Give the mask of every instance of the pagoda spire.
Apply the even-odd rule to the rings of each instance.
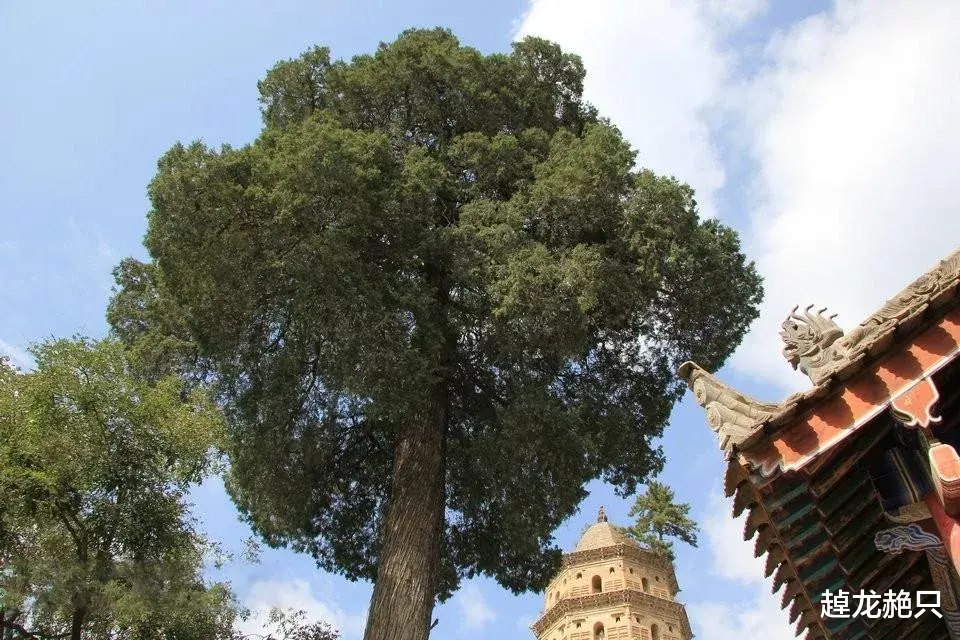
[[[608,522],[604,507],[602,505],[598,511],[597,522],[600,523]]]

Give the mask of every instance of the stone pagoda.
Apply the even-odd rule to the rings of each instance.
[[[688,640],[693,637],[684,606],[673,598],[679,590],[672,564],[664,558],[642,547],[609,522],[602,507],[596,522],[585,531],[573,552],[564,555],[562,569],[546,589],[544,611],[531,627],[538,640]]]

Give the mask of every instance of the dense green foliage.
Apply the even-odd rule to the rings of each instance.
[[[672,537],[694,547],[698,544],[697,534],[699,529],[696,524],[688,515],[690,508],[689,504],[675,504],[674,492],[670,487],[657,481],[650,481],[647,485],[645,492],[638,495],[628,515],[635,518],[634,524],[625,530],[628,534],[642,544],[654,551],[663,555],[672,561],[674,558]]]
[[[118,286],[107,310],[107,318],[113,333],[127,348],[127,356],[133,373],[146,381],[155,381],[170,375],[178,375],[185,383],[185,389],[193,389],[201,383],[206,367],[200,358],[184,318],[175,305],[171,304],[156,266],[128,258],[123,260],[112,272]]]
[[[442,476],[446,517],[434,548],[442,557],[437,594],[450,594],[462,576],[488,574],[515,591],[544,586],[560,558],[550,533],[580,504],[586,483],[600,476],[628,495],[663,463],[655,442],[683,388],[672,372],[687,358],[714,369],[730,354],[757,313],[762,288],[733,231],[714,220],[700,220],[691,188],[677,181],[634,169],[635,154],[615,129],[582,100],[583,66],[578,58],[533,37],[515,44],[511,53],[483,56],[442,30],[408,32],[371,54],[333,63],[321,47],[274,67],[260,84],[265,127],[254,143],[240,148],[176,144],[162,157],[149,190],[152,206],[146,243],[154,262],[121,264],[110,320],[118,334],[140,354],[145,371],[173,370],[214,387],[229,417],[230,494],[265,541],[311,553],[322,567],[356,578],[376,579],[380,553],[392,532],[384,530],[397,446],[411,423],[441,414],[442,458],[434,472]]]
[[[195,530],[183,499],[189,485],[200,480],[211,468],[213,447],[222,440],[223,426],[219,411],[198,391],[183,395],[179,378],[169,377],[150,385],[131,375],[124,350],[117,341],[55,340],[34,347],[35,371],[18,372],[0,359],[0,547],[0,613],[5,624],[27,628],[42,636],[185,640],[230,637],[238,606],[226,584],[207,585],[201,576],[207,544]]]

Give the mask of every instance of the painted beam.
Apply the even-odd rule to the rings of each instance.
[[[955,572],[960,573],[960,520],[947,514],[936,493],[932,492],[926,496],[926,502],[943,543],[945,552],[950,559]]]
[[[768,476],[778,470],[786,472],[801,468],[857,431],[895,403],[898,408],[893,412],[908,419],[914,418],[916,427],[936,421],[931,412],[935,399],[925,380],[960,354],[960,309],[955,309],[897,350],[847,383],[839,393],[823,401],[801,419],[775,432],[754,448],[738,452],[740,462],[746,466],[760,469],[761,473]]]
[[[954,447],[948,444],[939,443],[930,447],[928,451],[931,478],[935,488],[935,493],[946,514],[952,517],[960,516],[960,457]]]

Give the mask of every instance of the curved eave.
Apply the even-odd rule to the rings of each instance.
[[[720,446],[728,458],[741,457],[748,466],[752,466],[752,454],[769,448],[774,437],[807,418],[858,378],[863,377],[884,360],[904,350],[925,331],[935,329],[934,325],[960,314],[960,250],[957,250],[889,301],[848,335],[857,335],[856,347],[836,356],[829,369],[813,387],[801,393],[794,394],[779,403],[763,403],[736,391],[693,362],[685,362],[677,373],[690,387],[696,400],[705,410],[708,423],[717,435]]]
[[[746,514],[743,539],[755,541],[755,557],[765,557],[765,576],[772,579],[772,592],[781,591],[781,607],[788,611],[790,621],[797,624],[796,634],[806,633],[806,639],[861,638],[946,638],[946,628],[941,620],[922,620],[911,622],[884,621],[875,629],[866,629],[861,619],[821,619],[818,599],[825,590],[870,591],[883,593],[890,589],[927,590],[935,588],[924,553],[887,554],[876,549],[873,536],[889,526],[868,474],[845,472],[876,447],[890,447],[895,438],[889,428],[879,431],[864,432],[814,469],[794,474],[779,475],[760,488],[736,460],[729,461],[724,485],[726,495],[734,500],[733,517]]]

